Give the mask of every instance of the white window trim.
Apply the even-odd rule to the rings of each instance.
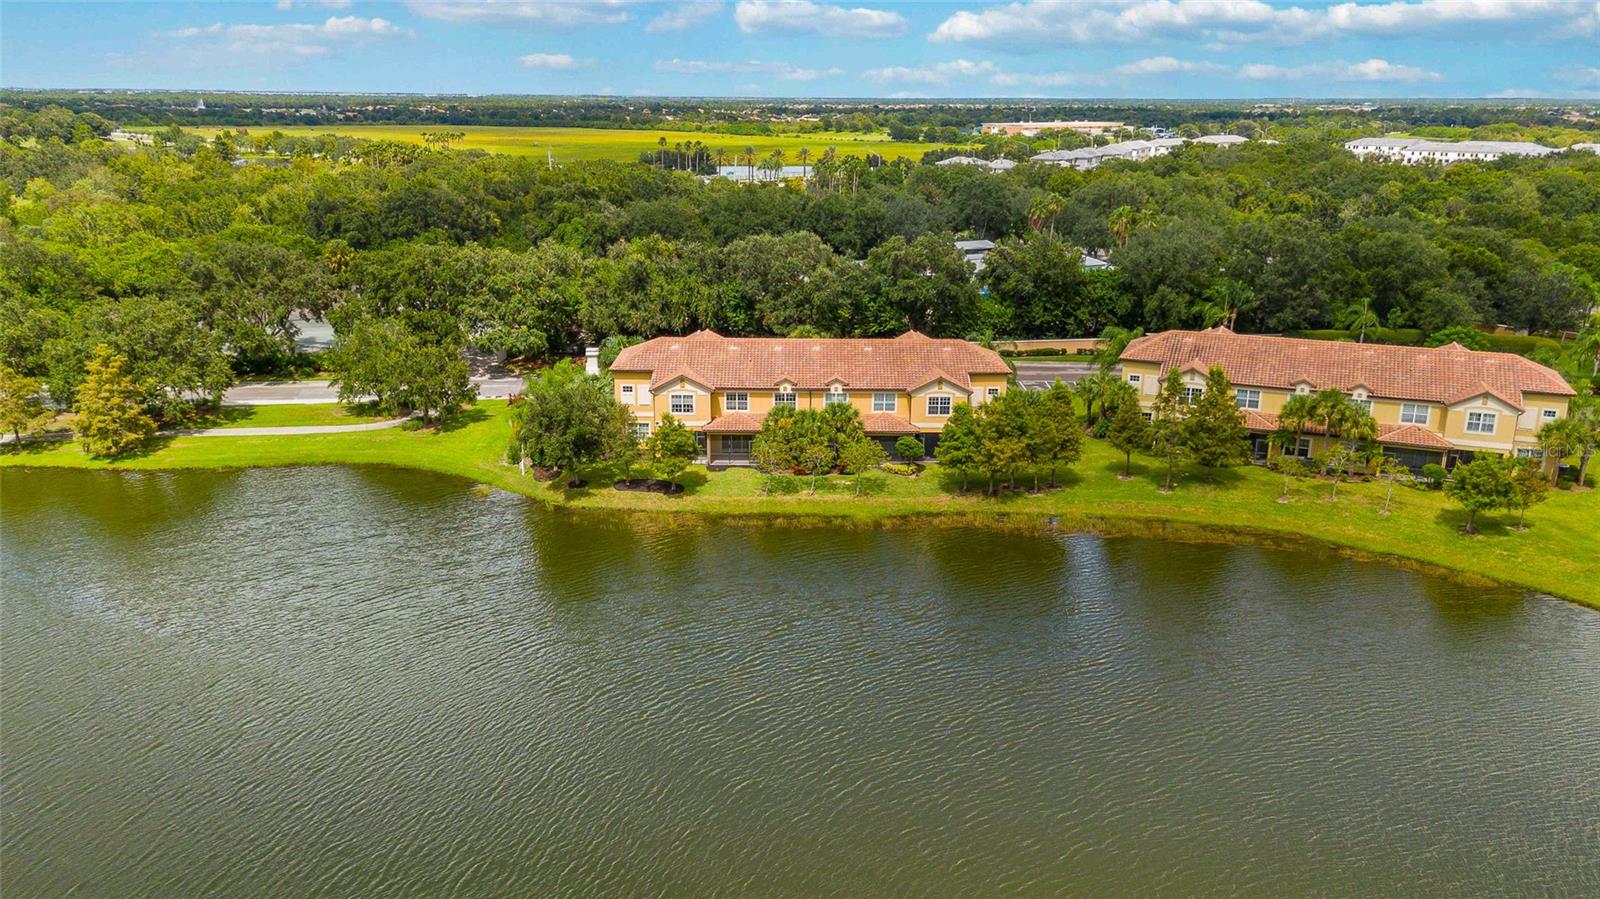
[[[898,395],[892,392],[875,392],[873,396],[872,409],[874,413],[895,413],[898,409]]]
[[[695,400],[695,395],[691,393],[676,393],[669,395],[669,412],[674,415],[691,415],[695,414],[696,405]],[[687,400],[688,409],[680,409],[680,400]]]
[[[784,391],[780,390],[774,392],[774,396],[773,403],[775,407],[780,405],[792,408],[797,408],[797,394],[792,391]]]
[[[934,394],[926,397],[926,402],[925,409],[928,417],[949,417],[953,410],[953,397],[946,395]],[[936,400],[941,401],[944,407],[944,411],[940,412],[934,411],[934,404]]]
[[[620,385],[620,394],[622,404],[631,406],[636,404],[635,386],[631,384]]]
[[[1541,409],[1541,419],[1545,421],[1552,421],[1558,418],[1559,414],[1558,410],[1550,408]]]
[[[1427,425],[1431,420],[1431,409],[1427,404],[1415,403],[1402,403],[1399,420],[1401,424]],[[1421,411],[1421,421],[1416,420],[1417,409]]]
[[[1184,389],[1184,401],[1186,405],[1192,405],[1196,404],[1204,393],[1204,387],[1186,386]]]
[[[1261,390],[1252,388],[1236,388],[1236,404],[1238,408],[1259,411],[1261,407]]]
[[[847,395],[841,391],[834,390],[829,392],[825,395],[824,406],[839,405],[848,404],[849,400]]]
[[[997,398],[1001,392],[999,387],[988,387],[986,390],[986,399],[992,399]]]
[[[1128,374],[1128,382],[1131,384],[1140,384],[1142,381],[1142,376],[1139,374]]]
[[[1491,411],[1473,410],[1468,412],[1463,432],[1470,434],[1491,435],[1496,432],[1498,424],[1498,413]],[[1478,422],[1487,421],[1487,427],[1475,426]],[[1475,423],[1475,416],[1478,417]]]
[[[749,393],[740,391],[742,392],[730,392],[724,394],[723,402],[724,410],[731,412],[749,412]]]

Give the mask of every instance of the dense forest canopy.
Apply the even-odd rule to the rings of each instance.
[[[69,400],[97,346],[126,355],[153,405],[181,418],[188,397],[214,395],[240,374],[278,371],[292,364],[295,314],[326,315],[340,333],[451,348],[470,345],[538,359],[612,336],[681,333],[704,327],[731,334],[884,335],[915,328],[937,335],[995,338],[1095,334],[1110,326],[1152,330],[1228,323],[1245,332],[1377,325],[1433,332],[1484,323],[1548,333],[1577,328],[1596,301],[1600,272],[1600,156],[1582,152],[1445,167],[1360,162],[1336,144],[1308,137],[1229,148],[1193,145],[1145,163],[1111,163],[1089,172],[1026,164],[1000,175],[973,167],[819,158],[809,183],[741,185],[638,164],[598,162],[551,168],[539,160],[341,138],[309,139],[282,157],[244,158],[233,136],[143,148],[101,141],[111,123],[98,113],[51,106],[17,114],[25,126],[0,145],[0,351],[15,369],[46,379],[54,396]],[[999,245],[976,276],[953,245],[961,235],[996,239]],[[1077,263],[1083,251],[1109,258],[1116,270],[1087,272]]]

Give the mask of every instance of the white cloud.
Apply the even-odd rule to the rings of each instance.
[[[455,22],[513,25],[536,28],[571,29],[585,26],[619,24],[630,19],[626,0],[406,0],[407,9],[419,16]]]
[[[843,74],[843,70],[837,67],[823,68],[813,68],[797,66],[787,63],[755,61],[712,61],[674,58],[669,60],[657,60],[653,66],[657,72],[698,75],[713,74],[763,74],[790,81],[811,81],[826,77],[835,77]]]
[[[954,61],[918,66],[893,66],[870,69],[862,72],[862,77],[875,82],[938,85],[946,84],[953,80],[1000,75],[999,68],[989,61],[973,61],[959,59]]]
[[[1572,66],[1555,72],[1555,76],[1563,81],[1570,82],[1579,86],[1600,86],[1600,67],[1594,66]]]
[[[1496,35],[1506,27],[1524,25],[1544,28],[1553,36],[1581,36],[1595,32],[1600,12],[1593,0],[1394,0],[1384,3],[1345,3],[1309,8],[1268,4],[1257,0],[1027,0],[975,11],[960,10],[946,18],[928,37],[933,42],[978,42],[1035,45],[1062,43],[1144,42],[1162,38],[1177,38],[1231,44],[1252,41],[1301,42],[1317,38],[1359,34],[1391,36],[1497,24]]]
[[[373,39],[396,37],[410,33],[385,19],[345,16],[330,17],[320,24],[290,23],[269,25],[249,24],[194,26],[164,32],[163,36],[174,39],[191,52],[217,51],[232,54],[264,54],[286,59],[298,59],[326,56],[338,45],[364,43]]]
[[[689,0],[680,3],[662,12],[648,23],[645,30],[654,33],[684,31],[721,12],[724,7],[722,0]]]
[[[896,12],[866,8],[853,8],[815,3],[810,0],[739,0],[735,8],[735,19],[741,31],[748,33],[776,32],[813,33],[825,36],[847,38],[881,38],[898,36],[905,32],[908,24],[905,17]]]
[[[1342,61],[1287,67],[1270,64],[1248,64],[1241,67],[1238,73],[1241,78],[1252,80],[1294,80],[1315,79],[1345,82],[1408,82],[1441,80],[1441,74],[1414,66],[1394,64],[1382,59],[1373,58],[1356,64]]]
[[[1114,74],[1130,76],[1144,76],[1175,73],[1201,73],[1222,71],[1224,67],[1216,63],[1183,61],[1170,56],[1158,56],[1147,58],[1117,66],[1112,70]]]
[[[531,53],[518,57],[518,62],[526,68],[552,70],[560,70],[571,69],[580,64],[571,55],[563,53]]]

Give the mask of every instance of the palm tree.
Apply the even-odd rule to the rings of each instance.
[[[1035,196],[1028,209],[1028,216],[1030,228],[1037,233],[1048,222],[1051,235],[1054,236],[1054,222],[1064,209],[1064,202],[1060,196],[1052,192],[1044,192]]]
[[[715,164],[720,175],[721,170],[726,164],[729,158],[728,151],[722,147],[717,147],[712,151]]]
[[[1573,349],[1577,359],[1581,361],[1586,358],[1591,361],[1591,378],[1600,374],[1600,311],[1590,317],[1574,342]]]
[[[1138,213],[1132,206],[1124,205],[1112,211],[1108,217],[1107,224],[1112,235],[1119,247],[1124,245],[1137,224]]]
[[[796,156],[802,167],[802,179],[805,180],[809,178],[806,166],[811,154],[808,148],[802,147],[797,150]]]
[[[658,146],[658,167],[664,167],[664,154],[667,143],[667,138],[664,136],[659,137],[657,142]]]
[[[744,150],[744,155],[749,167],[749,179],[754,182],[755,174],[755,148],[752,146],[746,146]]]
[[[1371,298],[1362,298],[1362,305],[1360,310],[1356,311],[1353,305],[1345,314],[1348,322],[1347,329],[1357,334],[1359,343],[1364,343],[1365,330],[1370,327],[1377,327],[1380,323],[1376,313],[1371,310]]]
[[[775,164],[775,172],[780,175],[783,167],[784,152],[781,148],[772,150],[771,157]]]

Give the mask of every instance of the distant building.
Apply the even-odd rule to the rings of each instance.
[[[1091,147],[1068,150],[1047,151],[1033,156],[1031,161],[1047,164],[1067,166],[1080,170],[1094,169],[1103,162],[1111,160],[1141,160],[1167,155],[1173,149],[1187,142],[1181,138],[1158,138],[1149,140],[1133,140],[1114,143],[1099,147]]]
[[[1600,154],[1600,143],[1590,142],[1574,143],[1569,149],[1577,151],[1585,151]]]
[[[1126,127],[1124,122],[1092,121],[1074,121],[1017,122],[1003,122],[981,123],[980,133],[1033,137],[1046,130],[1068,130],[1091,136],[1096,136]]]
[[[995,242],[987,240],[957,240],[954,245],[963,255],[963,260],[974,266],[974,273],[981,272],[986,266],[986,256],[995,249]],[[1114,270],[1115,266],[1102,259],[1082,253],[1080,262],[1083,268],[1088,271],[1101,271]]]
[[[1346,143],[1344,147],[1359,158],[1374,158],[1411,164],[1431,162],[1445,164],[1463,161],[1493,161],[1506,156],[1540,157],[1556,153],[1556,149],[1530,142],[1494,141],[1440,141],[1403,138],[1360,138]]]
[[[1001,158],[993,160],[985,160],[980,158],[968,156],[953,156],[936,162],[935,165],[943,166],[968,165],[982,168],[994,172],[1006,171],[1015,167],[1016,163],[1012,160]]]
[[[1229,134],[1219,134],[1215,135],[1206,135],[1195,138],[1194,143],[1223,146],[1235,146],[1247,142],[1247,138],[1241,136]]]

